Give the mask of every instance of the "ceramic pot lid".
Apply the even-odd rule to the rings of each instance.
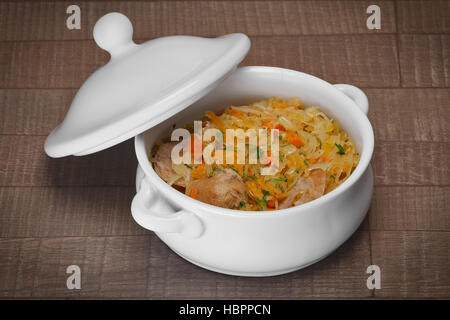
[[[154,39],[139,45],[135,44],[132,39],[133,27],[128,18],[121,13],[109,13],[98,20],[93,31],[94,39],[98,46],[110,53],[111,60],[91,75],[81,87],[75,96],[63,122],[47,137],[44,148],[49,157],[61,157],[69,155],[84,155],[108,148],[140,133],[167,119],[202,97],[233,71],[246,55],[250,47],[250,41],[245,34],[231,34],[212,39],[188,36],[172,36]]]

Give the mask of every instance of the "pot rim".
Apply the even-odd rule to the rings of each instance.
[[[172,200],[177,197],[177,203],[191,211],[191,208],[199,209],[203,212],[213,213],[227,216],[252,217],[275,217],[304,212],[310,209],[331,201],[347,190],[360,179],[370,164],[374,149],[374,135],[372,126],[368,118],[355,102],[346,95],[331,84],[324,80],[309,74],[294,70],[276,67],[264,66],[248,66],[239,68],[234,72],[282,72],[294,76],[299,76],[309,81],[314,81],[339,94],[353,110],[355,120],[359,123],[358,129],[362,134],[362,140],[363,150],[358,164],[353,173],[340,185],[335,189],[328,193],[314,200],[299,206],[294,206],[289,208],[266,211],[247,211],[220,207],[208,204],[192,198],[178,191],[161,179],[154,170],[148,157],[144,137],[145,131],[135,137],[135,150],[138,161],[146,176],[164,196]]]

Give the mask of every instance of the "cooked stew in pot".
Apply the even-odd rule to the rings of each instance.
[[[318,198],[334,189],[349,177],[359,162],[359,154],[352,140],[336,121],[328,116],[316,106],[305,106],[300,99],[295,97],[287,99],[274,97],[269,99],[242,106],[229,106],[217,114],[207,111],[201,121],[202,132],[208,129],[215,129],[218,134],[208,141],[203,134],[196,134],[192,124],[185,126],[190,133],[194,133],[187,144],[180,150],[191,154],[188,162],[176,163],[172,160],[172,151],[180,142],[160,142],[153,148],[150,159],[157,174],[170,185],[189,196],[203,202],[222,207],[248,211],[263,210],[276,210],[300,205]],[[246,136],[244,144],[234,143],[234,138],[227,140],[229,128],[246,132],[267,132],[269,141],[265,149]],[[205,152],[209,144],[214,144],[215,148],[211,155],[222,155],[223,161],[206,161]],[[239,151],[244,153],[245,162],[228,161],[224,158],[237,160]],[[251,152],[255,152],[257,163],[249,162]],[[200,158],[194,151],[201,149]],[[264,168],[273,170],[264,173]],[[262,142],[261,137],[256,142]]]

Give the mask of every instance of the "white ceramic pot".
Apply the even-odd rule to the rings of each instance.
[[[296,71],[270,67],[244,67],[238,69],[228,78],[206,96],[185,110],[135,138],[135,146],[139,165],[137,177],[137,193],[132,203],[132,215],[138,224],[152,231],[175,252],[189,261],[204,268],[227,274],[250,276],[265,276],[282,274],[305,267],[329,255],[353,234],[363,220],[369,207],[373,189],[373,177],[370,162],[374,146],[373,130],[367,117],[368,103],[366,96],[360,89],[349,85],[332,85],[318,78]],[[147,157],[155,142],[170,135],[173,124],[182,125],[201,117],[206,110],[217,111],[231,104],[238,105],[267,98],[274,95],[287,97],[298,96],[308,105],[319,105],[327,114],[336,119],[354,140],[361,155],[357,168],[345,182],[333,191],[309,203],[277,211],[253,212],[234,210],[213,206],[193,199],[177,191],[167,184],[155,173]]]
[[[373,178],[369,163],[373,152],[374,140],[372,128],[367,118],[368,100],[362,91],[350,85],[333,85],[310,75],[286,69],[267,67],[246,67],[235,70],[250,48],[250,40],[245,34],[232,34],[214,38],[204,38],[189,36],[171,36],[154,39],[141,44],[134,43],[132,39],[133,26],[124,14],[113,12],[101,17],[95,25],[93,34],[97,45],[110,53],[111,59],[88,78],[78,91],[63,122],[47,137],[44,148],[49,157],[61,157],[71,155],[84,155],[100,151],[134,136],[139,166],[137,177],[137,193],[132,203],[132,216],[143,227],[154,231],[171,248],[186,259],[205,268],[229,274],[253,276],[277,275],[299,269],[323,258],[343,243],[356,229],[363,219],[369,206],[373,187]],[[201,117],[206,109],[217,111],[231,104],[239,105],[270,97],[274,95],[286,97],[298,96],[308,105],[318,105],[329,115],[337,119],[354,140],[361,155],[360,162],[351,176],[335,190],[309,203],[283,210],[266,212],[248,212],[215,207],[188,197],[169,186],[155,173],[147,156],[157,140],[169,136],[174,125],[183,125]]]

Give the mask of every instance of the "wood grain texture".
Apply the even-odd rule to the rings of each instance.
[[[34,239],[0,239],[0,254],[9,258],[0,260],[0,295],[4,297],[21,297],[118,298],[242,298],[300,298],[333,297],[349,298],[370,297],[372,292],[365,287],[365,269],[370,263],[370,255],[368,231],[358,231],[351,239],[324,261],[300,271],[278,277],[258,278],[233,277],[214,273],[195,266],[176,255],[152,234],[148,235],[121,237],[74,237]],[[79,265],[82,277],[81,290],[67,290],[66,285],[66,268],[70,265]]]
[[[409,87],[419,86],[422,87],[448,87],[450,84],[450,35],[399,35],[399,53],[400,67],[402,79],[402,86]]]
[[[389,142],[377,141],[375,148],[372,163],[374,168],[375,180],[375,184],[384,186],[389,185],[393,186],[406,185],[444,185],[448,186],[450,183],[450,163],[448,160],[450,156],[450,143],[418,142]]]
[[[328,1],[162,1],[140,2],[84,2],[79,4],[81,11],[81,30],[69,30],[66,26],[66,9],[72,2],[46,2],[0,3],[0,27],[3,31],[0,35],[0,40],[69,40],[92,39],[92,32],[95,22],[103,15],[109,12],[121,12],[128,16],[134,25],[134,39],[149,39],[162,36],[184,34],[202,36],[217,36],[229,33],[241,32],[251,36],[298,35],[316,34],[395,33],[395,22],[394,5],[391,0],[378,3],[383,13],[383,26],[381,30],[369,30],[366,26],[366,8],[372,3],[369,1]]]
[[[83,157],[67,157],[59,159],[52,159],[45,154],[43,147],[46,136],[29,136],[1,135],[0,140],[0,152],[2,159],[0,163],[0,186],[106,186],[134,186],[137,163],[132,139],[104,151]]]
[[[372,296],[372,291],[367,289],[366,284],[366,276],[365,272],[368,265],[372,264],[370,253],[366,246],[370,244],[369,235],[364,232],[359,231],[343,246],[338,250],[339,254],[339,259],[333,259],[334,254],[328,259],[322,261],[313,267],[305,269],[304,272],[293,273],[293,281],[292,290],[296,296],[305,296],[313,298],[332,298],[356,296],[359,298],[367,298]]]
[[[0,188],[0,237],[46,237],[69,236],[124,235],[136,235],[148,233],[135,223],[130,214],[130,204],[134,189],[130,187],[110,187],[104,188],[94,187],[84,188],[72,187],[62,188],[58,187],[40,188],[18,187],[16,188]],[[371,230],[425,230],[450,231],[450,218],[447,211],[450,206],[450,187],[402,187],[376,187],[369,215]],[[368,224],[363,224],[362,229],[368,229]]]
[[[396,1],[398,26],[400,33],[450,33],[450,1],[446,0],[420,1],[414,0],[410,0],[406,1]]]
[[[18,297],[22,298],[33,297],[55,298],[60,297],[76,298],[93,297],[145,297],[148,259],[149,255],[150,235],[137,237],[88,237],[52,238],[38,239],[34,238],[24,239],[0,239],[0,252],[9,258],[0,260],[0,296],[5,297]],[[67,275],[66,268],[70,265],[78,265],[81,270],[81,290],[68,290],[66,284]],[[7,270],[16,270],[15,274],[6,274]]]
[[[43,148],[45,136],[26,136],[4,135],[0,137],[0,153],[2,157],[0,164],[0,186],[104,186],[108,185],[133,186],[135,182],[135,172],[137,164],[131,140],[101,152],[92,155],[81,157],[68,157],[60,159],[52,159],[45,155]],[[373,161],[376,185],[450,185],[450,164],[447,160],[450,155],[450,143],[424,142],[378,141],[375,146]]]
[[[66,41],[62,42],[0,42],[0,87],[5,88],[79,88],[89,75],[102,65],[106,63],[108,59],[108,54],[95,47],[92,41]]]
[[[34,238],[29,238],[27,239],[0,239],[0,293],[0,297],[12,297],[16,295],[23,297],[30,297],[33,293],[36,270],[38,264],[40,243],[41,243],[40,239]]]
[[[130,205],[134,192],[134,187],[43,187],[39,188],[27,187],[2,187],[0,191],[0,238],[37,237],[45,237],[137,235],[147,234],[148,232],[136,224],[130,213]],[[450,217],[447,212],[450,205],[450,187],[389,187],[375,187],[373,200],[368,216],[361,228],[365,230],[387,230],[450,231]]]
[[[450,252],[449,248],[450,238],[450,232],[425,232],[371,231],[372,254],[373,264],[378,265],[381,269],[381,290],[375,290],[375,297],[384,298],[450,298],[450,274],[447,269],[450,263]]]
[[[44,187],[40,188],[24,187],[17,188],[13,187],[0,188],[0,237],[28,237],[83,236],[123,235],[136,235],[149,233],[136,224],[131,215],[130,208],[135,191],[134,187],[82,187]]]
[[[100,290],[99,295],[109,297],[142,297],[146,296],[148,280],[148,275],[151,271],[149,265],[152,242],[159,242],[159,246],[166,246],[153,235],[152,236],[124,237],[120,238],[116,237],[107,238],[103,250],[102,273],[99,280],[100,284]]]
[[[447,124],[450,120],[450,107],[448,103],[450,99],[450,89],[439,89],[363,89],[368,96],[370,105],[369,118],[373,126],[377,140],[390,141],[450,141],[450,129]],[[2,115],[0,122],[0,133],[11,135],[48,135],[62,120],[76,92],[76,89],[0,89],[0,111]]]
[[[135,187],[80,187],[0,187],[0,238],[61,237],[136,235],[148,234],[148,231],[140,227],[132,218],[130,209],[132,199],[135,193]],[[363,230],[368,230],[368,219],[362,225]]]
[[[388,35],[351,35],[353,36],[295,37],[273,37],[269,38],[259,37],[252,39],[252,47],[247,57],[243,62],[247,65],[264,65],[282,67],[297,70],[317,76],[331,83],[347,83],[362,87],[383,87],[390,86],[394,87],[399,85],[399,73],[395,37]]]
[[[447,125],[450,121],[450,89],[364,89],[369,99],[369,119],[373,127],[376,140],[381,141],[423,141],[450,142],[450,127]]]
[[[366,7],[373,2],[350,0],[260,1],[81,1],[82,29],[69,31],[65,26],[67,2],[0,1],[0,96],[0,298],[207,298],[211,299],[238,298],[450,298],[450,214],[450,133],[448,125],[450,118],[450,1],[392,0],[376,1],[382,12],[382,29],[378,31],[366,29]],[[326,259],[303,270],[278,277],[256,278],[233,277],[211,272],[192,265],[175,254],[152,233],[138,226],[130,215],[130,202],[134,192],[136,161],[132,140],[91,156],[50,159],[43,152],[44,138],[63,118],[77,89],[89,75],[108,60],[108,55],[97,47],[92,39],[92,27],[100,16],[109,11],[122,11],[133,21],[137,43],[156,37],[181,33],[212,37],[233,32],[244,32],[251,36],[252,48],[242,65],[268,65],[294,69],[310,73],[333,83],[349,83],[362,87],[369,97],[370,107],[369,117],[374,129],[376,140],[373,161],[376,188],[368,215],[358,231],[340,248]],[[82,290],[76,291],[66,289],[66,267],[73,264],[80,265],[82,272]],[[381,266],[381,289],[374,292],[366,288],[366,267],[372,264]]]
[[[315,75],[333,83],[349,83],[363,87],[378,86],[399,86],[399,74],[395,36],[389,35],[346,35],[318,37],[311,36],[275,37],[252,37],[252,48],[244,61],[244,65],[265,65],[282,67],[299,70]],[[84,41],[14,42],[12,43],[0,42],[0,88],[78,88],[86,80],[88,76],[108,60],[107,54],[96,47],[93,41]]]
[[[57,297],[63,294],[67,297],[79,297],[85,294],[98,294],[99,290],[99,278],[102,274],[105,248],[107,239],[101,238],[49,238],[47,239],[41,239],[38,248],[38,257],[35,261],[36,267],[32,276],[33,280],[32,291],[28,294],[32,297],[40,296],[45,297]],[[76,265],[80,267],[82,274],[81,282],[82,290],[68,290],[66,284],[68,275],[66,271],[69,265]]]
[[[376,187],[371,205],[369,217],[370,230],[394,230],[417,231],[450,231],[450,217],[449,213],[450,203],[450,187],[436,187],[432,186],[416,187],[404,187],[406,186],[394,187],[389,186],[385,187]]]
[[[0,122],[0,134],[27,135],[47,135],[63,120],[66,113],[76,92],[74,89],[62,89],[52,90],[30,89],[26,90],[20,89],[13,89],[11,90],[0,90],[0,111],[1,115]]]

